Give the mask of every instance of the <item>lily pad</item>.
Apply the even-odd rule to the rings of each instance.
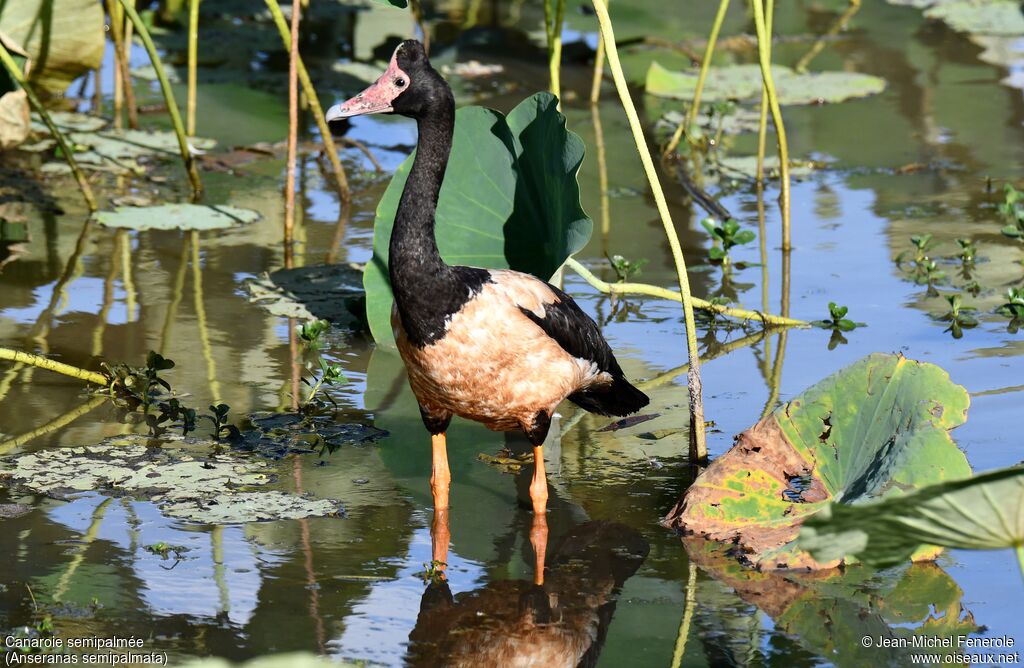
[[[839,560],[818,561],[797,546],[796,539],[803,522],[832,503],[859,504],[911,492],[921,487],[970,475],[970,466],[947,432],[965,421],[969,399],[965,390],[952,382],[942,368],[896,356],[875,353],[813,386],[740,435],[732,449],[705,469],[665,520],[669,526],[720,541],[735,541],[744,550],[746,558],[760,568],[832,568]],[[933,557],[938,550],[929,547],[914,553],[917,558]]]
[[[0,3],[0,32],[24,48],[32,64],[27,78],[33,86],[54,93],[62,93],[75,78],[100,65],[105,48],[104,14],[100,4],[94,0],[17,0]]]
[[[999,0],[992,2],[979,2],[972,0],[966,0],[958,2],[941,3],[925,11],[926,18],[942,20],[955,30],[979,35],[1018,36],[1024,35],[1024,20],[1019,3],[1011,0]]]
[[[436,233],[440,251],[446,262],[489,268],[510,268],[526,272],[547,280],[571,254],[583,248],[590,236],[593,224],[580,205],[577,174],[584,155],[583,140],[565,128],[565,119],[557,109],[557,98],[547,93],[537,93],[516,106],[507,117],[494,110],[472,106],[457,111],[453,149],[439,197]],[[398,203],[414,158],[410,156],[398,169],[378,206],[374,230],[374,255],[364,274],[369,326],[378,345],[394,346],[390,318],[392,298],[387,269],[388,248]]]
[[[780,104],[788,105],[836,103],[850,99],[868,96],[882,92],[886,86],[883,78],[852,72],[810,72],[801,74],[783,66],[773,66],[773,76]],[[745,64],[710,68],[702,95],[703,101],[712,102],[731,100],[752,101],[760,98],[762,87],[761,71],[758,65]],[[698,75],[696,71],[683,72],[666,69],[657,62],[653,62],[647,72],[646,92],[656,96],[688,100],[693,99]]]
[[[746,178],[752,180],[756,178],[757,156],[733,156],[729,155],[719,159],[718,166],[724,175]],[[799,180],[809,178],[814,172],[824,167],[824,163],[812,161],[790,160],[790,177]],[[780,162],[778,156],[766,156],[764,160],[764,170],[767,179],[780,179]]]
[[[101,211],[96,214],[96,220],[107,227],[141,230],[204,230],[224,229],[254,222],[261,217],[257,211],[224,205],[170,204],[162,204],[146,207],[117,207],[112,211]]]
[[[251,302],[257,304],[276,316],[294,318],[303,321],[327,320],[337,325],[355,325],[358,321],[359,304],[364,296],[362,269],[357,266],[340,264],[336,265],[317,265],[291,269],[282,269],[245,282]]]
[[[141,436],[120,436],[108,439],[95,446],[48,449],[22,455],[0,458],[0,477],[21,488],[59,499],[94,490],[123,494],[152,501],[167,515],[196,522],[222,524],[338,514],[340,507],[337,501],[322,499],[318,500],[279,491],[252,491],[244,488],[264,486],[274,479],[275,470],[269,462],[230,452],[211,454],[218,445],[210,441],[186,441],[178,437],[163,437],[159,448],[150,447],[151,440]]]
[[[806,522],[800,534],[799,545],[817,559],[827,561],[851,556],[874,566],[885,567],[905,561],[923,544],[965,549],[1024,548],[1024,466],[1016,466],[982,474],[968,479],[928,486],[913,493],[855,506],[831,504]]]
[[[92,132],[103,129],[111,122],[107,119],[99,116],[77,112],[59,111],[49,111],[50,118],[58,128],[66,132]],[[33,113],[31,117],[33,132],[48,133],[48,128],[37,114]]]

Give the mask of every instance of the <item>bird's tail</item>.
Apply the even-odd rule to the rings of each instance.
[[[637,412],[649,403],[648,396],[631,384],[622,376],[615,376],[611,384],[603,387],[592,387],[580,392],[569,395],[568,399],[588,411],[606,416],[622,417]]]

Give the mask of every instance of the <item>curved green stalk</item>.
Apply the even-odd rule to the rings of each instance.
[[[631,99],[618,56],[612,25],[604,0],[593,0],[614,81],[630,125],[634,140],[655,199],[672,254],[679,283],[685,321],[688,355],[691,364],[688,374],[689,400],[691,424],[690,435],[690,464],[706,462],[707,454],[699,355],[698,351],[692,299],[685,262],[678,237],[647,144],[638,115]]]
[[[202,184],[188,143],[180,113],[172,90],[158,53],[149,32],[141,18],[129,0],[119,0],[143,43],[148,54],[159,82],[178,142],[181,155],[191,186],[193,200],[198,200],[202,194]]]
[[[678,633],[673,655],[672,668],[678,668],[681,666],[696,604],[696,567],[691,561],[688,565],[688,580],[685,595],[685,609]]]
[[[793,69],[798,73],[805,73],[809,64],[823,49],[828,39],[836,36],[839,32],[843,30],[848,22],[859,10],[861,6],[861,0],[849,0],[849,6],[845,12],[837,19],[827,32],[821,36],[795,65]]]
[[[206,363],[208,384],[214,403],[222,401],[221,390],[210,340],[203,293],[202,275],[200,267],[199,244],[199,233],[195,231],[190,231],[190,242],[192,257],[191,265],[192,269],[194,308],[196,313],[202,352]]]
[[[197,75],[199,6],[200,0],[190,0],[189,7],[188,41],[187,56],[187,93],[186,116],[186,132],[188,136],[196,136]]]
[[[0,360],[12,361],[41,368],[74,378],[106,387],[108,383],[107,377],[101,373],[83,369],[44,357],[7,348],[0,348]]]
[[[58,128],[33,90],[26,81],[23,73],[0,39],[0,60],[11,77],[25,92],[31,107],[38,113],[54,138],[57,142],[78,184],[88,208],[92,212],[96,211],[98,207],[89,182],[74,158],[73,151],[67,143],[62,132]]]
[[[758,141],[758,146],[755,179],[758,184],[764,184],[764,160],[766,153],[766,139],[769,105],[766,86],[762,85],[762,92],[759,110]],[[774,4],[770,3],[766,12],[765,22],[768,35],[772,35],[773,25]],[[770,56],[772,45],[770,38],[767,46]]]
[[[564,13],[565,0],[544,0],[545,22],[547,41],[549,72],[550,92],[559,99],[559,108],[561,103],[560,84],[560,72],[562,48],[562,29]]]
[[[114,499],[108,497],[94,509],[91,522],[86,532],[82,535],[76,548],[75,553],[64,572],[60,576],[54,588],[53,597],[54,602],[60,602],[70,586],[72,578],[84,560],[85,553],[98,536],[99,530],[107,508]]]
[[[702,93],[721,27],[729,4],[729,0],[721,0],[719,6],[703,56],[692,102],[684,119],[677,128],[670,141],[663,153],[663,157],[671,154],[677,147],[684,133],[689,137],[698,114]]]
[[[325,150],[334,172],[340,198],[345,202],[350,201],[351,195],[346,173],[342,165],[319,99],[301,57],[297,55],[296,62],[298,78],[315,120],[322,138]],[[290,29],[276,0],[265,0],[267,6],[282,38],[285,47],[290,53],[291,47]]]
[[[603,40],[599,39],[596,47],[594,67],[590,97],[590,103],[595,104],[599,101],[601,84],[603,79],[603,73],[605,57],[605,49]],[[610,4],[610,0],[607,0],[606,4]]]
[[[759,61],[764,83],[764,93],[767,97],[777,135],[781,182],[780,205],[782,216],[782,251],[791,250],[790,233],[790,180],[788,144],[784,125],[771,71],[770,55],[771,43],[770,22],[766,21],[765,9],[758,0],[752,0],[756,28],[758,35],[758,43]],[[773,0],[765,0],[769,17],[773,11]]]
[[[108,400],[106,395],[96,395],[87,402],[51,420],[42,426],[20,435],[11,438],[0,443],[0,454],[5,454],[9,451],[42,436],[60,429],[93,410]]]
[[[609,283],[601,280],[575,259],[571,257],[566,260],[565,265],[572,269],[590,285],[605,294],[635,295],[651,296],[682,303],[682,298],[679,292],[652,285],[640,283]],[[769,327],[809,327],[808,322],[775,315],[759,311],[735,308],[713,303],[691,296],[689,300],[693,308],[711,312],[745,321],[756,320]]]

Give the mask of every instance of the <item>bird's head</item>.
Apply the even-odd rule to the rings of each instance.
[[[387,69],[376,82],[354,97],[329,109],[326,113],[326,120],[330,122],[355,116],[378,113],[394,113],[418,119],[425,115],[436,105],[452,99],[450,88],[438,72],[432,68],[422,44],[415,40],[406,40],[399,44],[392,56]]]

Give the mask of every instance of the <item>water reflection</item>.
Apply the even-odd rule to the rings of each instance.
[[[626,580],[636,573],[649,552],[649,545],[635,529],[614,522],[592,521],[577,525],[560,537],[549,555],[545,555],[548,523],[543,515],[533,515],[530,536],[537,557],[533,579],[495,580],[478,589],[453,595],[443,571],[431,578],[424,590],[415,626],[409,637],[408,664],[412,666],[514,666],[519,665],[574,666],[596,665],[615,611],[617,598]],[[447,511],[436,515],[432,530],[434,560],[446,562],[450,535]]]

